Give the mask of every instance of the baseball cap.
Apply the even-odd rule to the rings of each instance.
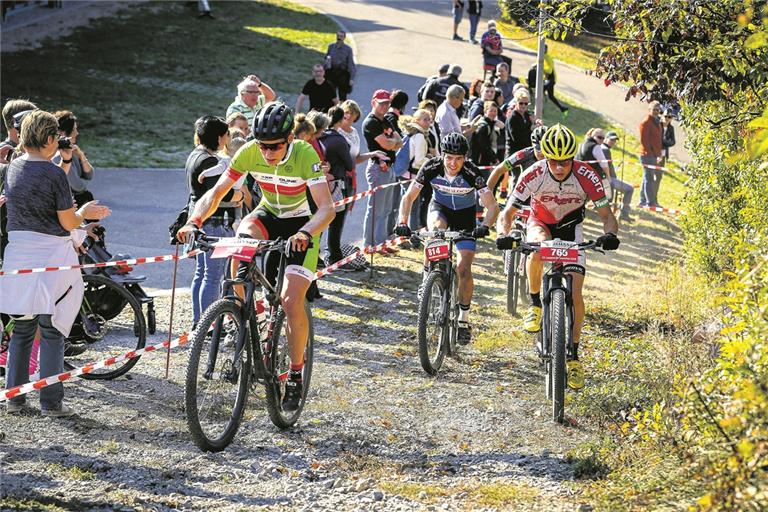
[[[608,139],[617,140],[619,139],[619,137],[615,131],[608,131],[605,136],[605,139],[608,140]]]
[[[439,69],[439,73],[442,74],[447,74],[450,67],[450,65],[448,64],[443,64]]]
[[[456,65],[451,65],[449,70],[449,74],[454,76],[456,77],[460,76],[462,72],[462,68],[460,66]]]
[[[371,99],[378,102],[391,101],[391,96],[389,91],[381,89],[375,91]]]

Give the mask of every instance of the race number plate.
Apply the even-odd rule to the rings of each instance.
[[[572,242],[557,240],[550,240],[541,242],[540,253],[541,261],[548,262],[567,264],[577,263],[579,258],[579,249]]]
[[[248,261],[252,260],[258,249],[260,243],[258,240],[238,238],[223,238],[213,244],[215,247],[211,257],[215,259],[232,257],[239,260]]]
[[[432,243],[425,248],[427,259],[430,261],[437,261],[449,258],[450,252],[449,242],[445,242],[441,241],[441,242]]]

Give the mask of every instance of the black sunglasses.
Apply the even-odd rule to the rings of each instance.
[[[259,148],[263,151],[276,151],[282,149],[287,143],[287,141],[280,142],[276,143],[266,143],[258,141]]]

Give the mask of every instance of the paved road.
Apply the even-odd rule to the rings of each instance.
[[[447,37],[452,29],[446,2],[419,1],[303,0],[307,4],[331,15],[350,32],[356,48],[359,70],[353,97],[366,113],[370,108],[370,96],[378,88],[402,88],[414,96],[423,79],[445,62],[457,63],[464,68],[464,80],[482,73],[479,47],[463,42],[454,42]],[[109,246],[113,252],[128,252],[137,257],[172,253],[172,247],[167,244],[167,228],[186,198],[183,174],[180,170],[100,170],[93,185],[94,194],[113,209],[113,216],[104,223],[110,231]],[[601,81],[575,68],[560,64],[558,68],[560,77],[559,90],[621,124],[628,130],[634,131],[647,106],[636,100],[625,103],[623,90],[616,86],[605,87]],[[136,271],[148,276],[147,287],[168,290],[171,285],[171,262],[138,267]],[[363,201],[353,211],[347,223],[344,241],[351,244],[362,238]],[[505,52],[513,58],[513,71],[519,75],[530,66],[534,58],[532,51],[508,45]],[[181,286],[188,286],[193,272],[193,263],[186,261],[181,263],[178,281]],[[682,130],[678,129],[679,141],[673,152],[679,160],[688,161],[682,150]],[[358,169],[359,184],[365,184],[362,164]],[[460,28],[465,33],[468,25],[465,19]]]

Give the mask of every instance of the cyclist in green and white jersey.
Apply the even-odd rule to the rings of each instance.
[[[319,236],[336,216],[326,178],[320,167],[321,163],[314,148],[306,142],[294,139],[292,132],[294,123],[293,111],[282,102],[270,102],[256,113],[253,123],[254,140],[241,147],[231,160],[228,171],[222,175],[217,184],[198,200],[187,224],[178,231],[178,238],[183,241],[214,212],[222,199],[235,183],[246,173],[252,173],[263,194],[261,201],[255,209],[243,219],[238,229],[238,234],[245,234],[255,239],[272,240],[281,237],[290,241],[292,252],[287,264],[281,302],[286,313],[288,341],[291,361],[289,374],[282,406],[287,413],[298,409],[302,392],[302,375],[305,348],[308,334],[308,319],[305,312],[305,295],[315,276],[319,247]]]

